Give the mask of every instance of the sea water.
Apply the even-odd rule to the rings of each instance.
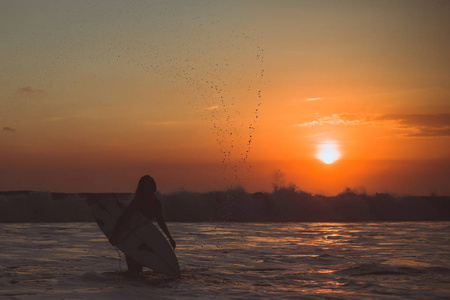
[[[169,228],[177,244],[176,252],[182,271],[181,279],[173,279],[146,270],[140,278],[130,278],[125,275],[126,265],[123,255],[115,251],[95,223],[40,223],[0,224],[0,299],[191,299],[195,298],[244,299],[277,298],[290,299],[437,299],[450,298],[450,222],[411,222],[405,223],[168,223]]]

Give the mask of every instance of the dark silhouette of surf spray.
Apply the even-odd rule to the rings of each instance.
[[[264,50],[259,43],[256,32],[243,32],[225,22],[215,13],[205,13],[205,3],[201,3],[202,9],[194,8],[197,4],[172,7],[162,2],[152,10],[152,29],[157,28],[160,39],[151,38],[140,29],[147,26],[147,19],[140,12],[138,6],[126,5],[122,11],[131,13],[136,16],[133,27],[137,30],[135,36],[131,37],[136,43],[126,43],[126,38],[114,51],[114,63],[120,63],[125,60],[139,72],[143,72],[170,85],[172,91],[180,95],[184,101],[208,127],[217,145],[217,154],[220,158],[223,185],[229,190],[245,185],[245,181],[252,177],[252,167],[249,159],[261,112],[263,89],[266,83],[264,64]],[[230,192],[224,211],[227,219],[232,218],[236,194]],[[132,59],[120,53],[124,49],[133,54]],[[137,46],[130,49],[130,44]],[[111,43],[118,43],[114,39]],[[121,12],[120,17],[124,17]]]

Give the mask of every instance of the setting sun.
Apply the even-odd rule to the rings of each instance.
[[[334,162],[341,156],[337,148],[337,147],[336,143],[331,142],[327,142],[320,145],[319,146],[319,151],[316,156],[318,158],[327,164],[330,164]]]

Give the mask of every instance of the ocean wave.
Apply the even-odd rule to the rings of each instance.
[[[336,271],[334,273],[338,275],[349,276],[355,276],[378,275],[416,275],[439,274],[446,275],[450,274],[450,269],[443,267],[421,267],[399,266],[388,266],[381,264],[374,263],[372,264],[363,264],[356,266]]]
[[[182,191],[169,194],[157,194],[163,204],[163,213],[166,220],[183,222],[211,221],[294,222],[333,222],[392,221],[446,220],[450,220],[450,197],[439,197],[435,196],[425,197],[412,196],[404,197],[387,197],[379,194],[371,196],[357,194],[349,192],[330,197],[310,194],[286,188],[276,190],[271,193],[248,193],[244,190],[238,189],[201,193]],[[0,192],[0,222],[94,222],[89,204],[100,199],[104,200],[119,201],[126,204],[134,197],[132,193],[58,193],[44,192],[18,191],[16,192]],[[343,236],[327,235],[325,239],[353,243],[354,235]]]

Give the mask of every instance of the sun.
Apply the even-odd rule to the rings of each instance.
[[[325,164],[330,164],[334,162],[338,159],[339,159],[341,155],[339,151],[338,152],[338,147],[336,143],[334,142],[326,142],[319,145],[319,151],[316,156],[318,159],[322,160]]]

